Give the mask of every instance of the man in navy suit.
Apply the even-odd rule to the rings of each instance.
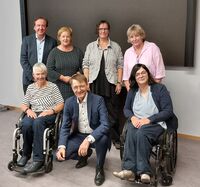
[[[103,168],[107,151],[110,148],[111,144],[109,133],[108,113],[104,102],[103,98],[88,91],[89,85],[85,76],[79,73],[77,73],[71,77],[71,86],[73,91],[75,95],[69,98],[65,101],[65,105],[63,115],[63,120],[61,128],[58,146],[58,150],[56,155],[58,160],[73,159],[79,159],[75,167],[77,168],[81,168],[87,165],[87,159],[91,156],[92,152],[91,147],[95,148],[97,157],[96,166],[96,173],[94,181],[97,186],[101,185],[105,179],[104,172]]]
[[[24,95],[26,91],[29,84],[33,83],[32,68],[34,64],[38,62],[42,62],[46,65],[48,55],[49,53],[57,44],[56,40],[46,34],[48,23],[47,19],[42,17],[39,17],[35,19],[34,24],[34,29],[35,33],[31,35],[24,37],[22,42],[21,49],[20,62],[23,69],[23,85]]]

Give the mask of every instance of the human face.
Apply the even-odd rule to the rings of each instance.
[[[129,37],[129,42],[134,46],[132,47],[138,48],[143,45],[143,40],[142,36],[133,32]]]
[[[101,25],[100,23],[98,30],[100,40],[101,39],[107,39],[109,35],[109,31],[108,26],[106,23],[102,23]]]
[[[39,84],[40,85],[44,84],[46,81],[47,73],[42,70],[43,69],[38,68],[34,70],[33,75],[35,82]]]
[[[36,33],[36,34],[39,38],[43,38],[45,35],[47,30],[46,21],[43,19],[39,19],[35,21],[34,29]]]
[[[143,68],[142,67],[136,72],[135,77],[136,81],[140,87],[140,85],[148,84],[148,75],[147,71]]]
[[[61,44],[61,45],[66,47],[71,45],[72,40],[71,39],[70,33],[66,31],[62,32],[59,38],[59,40]]]
[[[72,89],[75,95],[79,100],[81,103],[85,97],[88,90],[89,85],[85,82],[84,81],[80,82],[76,80],[72,80]]]

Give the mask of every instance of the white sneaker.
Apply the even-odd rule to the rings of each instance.
[[[141,179],[141,182],[147,184],[151,183],[150,182],[150,176],[147,174],[142,174],[140,175]]]
[[[134,181],[135,179],[135,174],[130,170],[123,170],[119,172],[114,171],[116,172],[113,172],[113,175],[123,180],[125,180],[125,179],[130,181]]]

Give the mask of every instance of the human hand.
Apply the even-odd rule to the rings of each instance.
[[[65,156],[66,152],[65,148],[59,148],[56,154],[57,159],[61,161],[65,160]]]
[[[78,155],[81,156],[86,156],[87,154],[88,149],[90,144],[88,140],[87,139],[86,137],[83,142],[81,144],[78,151]]]
[[[38,117],[46,116],[49,115],[53,115],[54,113],[55,112],[51,109],[47,110],[45,110],[38,115]]]
[[[117,95],[120,94],[122,86],[121,84],[117,83],[115,90],[115,91]]]
[[[133,125],[135,128],[139,128],[140,126],[140,119],[134,116],[132,116],[131,119],[131,121]]]
[[[30,109],[29,108],[26,112],[27,116],[31,118],[36,119],[37,118],[37,114],[33,111]]]

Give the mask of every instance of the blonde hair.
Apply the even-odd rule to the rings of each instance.
[[[146,34],[144,30],[141,26],[137,24],[134,24],[130,26],[127,31],[128,43],[130,43],[130,39],[129,41],[130,37],[134,34],[135,35],[140,35],[142,38],[144,42],[146,38]]]
[[[57,33],[57,37],[58,41],[61,39],[59,39],[62,33],[65,32],[69,33],[72,40],[72,28],[68,26],[64,26],[60,28]]]

